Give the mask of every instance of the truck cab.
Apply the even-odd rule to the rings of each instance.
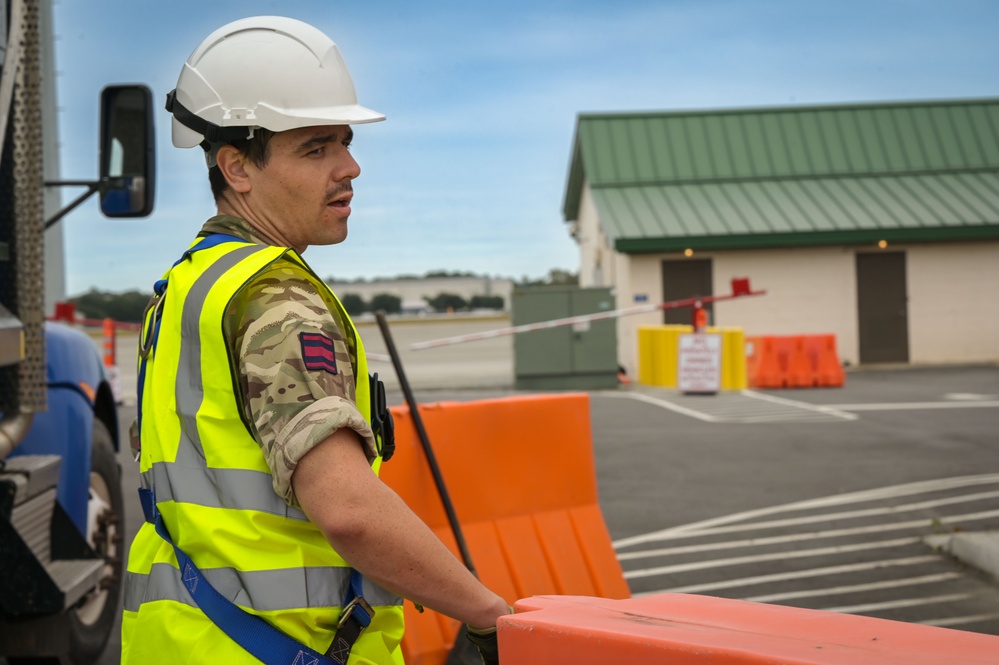
[[[62,223],[67,214],[92,195],[99,195],[101,212],[108,217],[142,217],[151,213],[154,195],[154,165],[151,93],[142,85],[113,85],[100,92],[100,147],[96,180],[59,180],[55,110],[51,0],[0,0],[0,361],[0,658],[11,662],[94,663],[104,649],[119,612],[124,558],[122,497],[117,410],[111,386],[94,340],[76,328],[45,321],[45,283],[53,274],[61,280],[61,243],[45,251],[46,230]],[[64,208],[49,193],[63,187],[83,187],[86,191]]]

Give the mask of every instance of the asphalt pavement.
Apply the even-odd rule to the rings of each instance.
[[[999,635],[999,589],[994,572],[951,554],[983,536],[985,552],[993,551],[999,529],[999,365],[853,369],[842,388],[754,391],[697,397],[633,384],[590,393],[592,435],[601,508],[633,595],[680,591],[852,613]],[[394,324],[394,335],[419,401],[472,400],[513,394],[512,341],[507,337],[419,352],[408,351],[410,343],[502,327],[508,322],[492,321]],[[123,401],[118,414],[124,429],[134,416],[134,378],[123,368]],[[126,532],[129,542],[142,518],[130,488]],[[404,402],[389,364],[381,363],[381,375],[390,379],[389,403]],[[126,488],[136,485],[137,469],[124,450],[121,456]],[[374,326],[362,331],[369,351],[384,352]],[[121,640],[114,640],[101,663],[117,663]]]
[[[984,367],[863,370],[849,373],[844,388],[785,391],[755,391],[715,397],[690,397],[646,388],[593,396],[593,429],[601,502],[625,575],[635,596],[667,591],[697,593],[888,618],[999,635],[999,596],[995,567],[980,569],[950,555],[957,541],[977,552],[995,550],[999,513],[999,367]],[[992,537],[968,539],[969,534],[988,534]]]

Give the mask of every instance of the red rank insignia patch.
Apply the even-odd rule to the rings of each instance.
[[[299,336],[301,345],[304,364],[306,370],[325,371],[337,375],[337,370],[333,340],[323,334],[302,332]]]

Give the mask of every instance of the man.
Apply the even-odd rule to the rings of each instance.
[[[353,181],[361,172],[349,151],[353,124],[381,121],[384,116],[358,105],[352,80],[335,44],[315,28],[290,18],[260,17],[233,22],[212,33],[190,56],[169,99],[175,146],[204,148],[218,213],[159,283],[146,317],[140,354],[138,418],[132,434],[141,450],[142,491],[147,517],[129,552],[123,624],[123,663],[282,662],[401,663],[402,597],[467,623],[471,634],[488,633],[509,609],[501,598],[480,584],[375,473],[391,442],[374,404],[361,338],[335,296],[300,257],[309,245],[338,243],[346,239]],[[481,638],[483,655],[496,646]]]

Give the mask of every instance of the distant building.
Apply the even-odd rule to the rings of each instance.
[[[849,363],[934,363],[999,361],[999,99],[619,114],[584,114],[578,118],[563,211],[580,251],[580,285],[614,287],[619,308],[701,295],[727,294],[731,278],[747,277],[768,295],[716,303],[711,314],[714,325],[742,327],[748,335],[835,333],[841,359]],[[618,320],[619,361],[634,375],[637,360],[637,329],[639,325],[690,320],[688,310],[627,316]]]
[[[425,298],[432,298],[442,293],[448,293],[460,296],[469,302],[473,296],[502,296],[504,305],[503,311],[509,311],[514,282],[510,279],[485,276],[456,276],[452,277],[435,277],[351,282],[353,281],[337,281],[328,283],[338,296],[342,297],[348,294],[357,294],[369,303],[373,296],[380,294],[390,294],[401,298],[404,312],[413,313],[429,312]]]

